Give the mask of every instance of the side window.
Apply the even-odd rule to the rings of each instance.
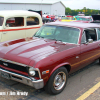
[[[24,26],[24,18],[22,17],[11,17],[13,18],[8,18],[6,21],[6,26],[9,27],[15,27]]]
[[[27,26],[35,25],[39,25],[39,19],[36,17],[32,17],[34,16],[30,17],[32,16],[28,17],[27,18],[27,24],[26,22]]]
[[[4,17],[0,17],[0,26],[2,26],[4,19]]]
[[[81,43],[86,43],[86,37],[85,32],[83,32],[81,40]]]
[[[98,28],[97,31],[98,36],[98,40],[100,40],[100,28]]]
[[[88,39],[93,39],[93,41],[97,41],[97,37],[95,29],[87,29],[86,31],[85,29],[86,40],[88,43]]]

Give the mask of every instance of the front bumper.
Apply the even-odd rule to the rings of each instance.
[[[32,77],[29,77],[25,76],[12,72],[9,71],[4,69],[0,68],[0,76],[2,72],[4,73],[8,73],[10,75],[10,79],[13,80],[18,81],[16,82],[20,82],[27,85],[34,87],[35,89],[39,89],[44,87],[44,84],[43,79],[41,79],[37,80]]]

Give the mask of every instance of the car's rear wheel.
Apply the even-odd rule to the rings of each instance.
[[[46,92],[50,94],[60,94],[58,93],[62,92],[66,85],[68,77],[68,73],[65,67],[61,67],[59,68],[53,72],[53,73],[50,78],[45,87]]]

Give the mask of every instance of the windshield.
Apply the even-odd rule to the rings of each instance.
[[[67,27],[61,26],[53,26],[45,25],[43,26],[36,32],[34,36],[37,37],[41,38],[52,39],[57,41],[61,41],[64,42],[77,44],[78,42],[78,41],[80,30],[76,28]]]
[[[5,17],[0,17],[0,26],[2,26],[4,18]]]

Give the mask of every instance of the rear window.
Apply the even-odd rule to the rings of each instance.
[[[27,26],[35,25],[39,25],[39,19],[36,17],[31,16],[27,17],[27,24],[26,22]]]
[[[4,17],[0,17],[0,26],[2,26],[4,19]]]

